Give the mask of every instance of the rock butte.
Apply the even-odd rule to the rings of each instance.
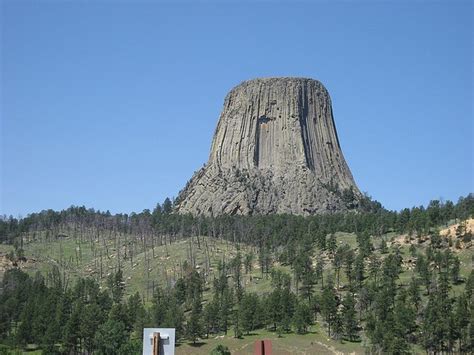
[[[349,210],[357,207],[357,202],[361,196],[342,153],[334,122],[329,94],[320,81],[304,78],[261,78],[244,82],[232,89],[225,99],[224,106],[213,139],[209,160],[200,170],[196,172],[176,199],[177,212],[196,215],[292,213],[302,215]]]

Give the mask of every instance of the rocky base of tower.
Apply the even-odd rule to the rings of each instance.
[[[337,185],[330,181],[323,181],[307,168],[303,166],[287,170],[284,174],[277,174],[269,169],[223,169],[212,163],[196,172],[186,186],[180,193],[176,201],[176,206],[179,213],[190,213],[194,215],[215,215],[227,214],[231,215],[274,214],[284,214],[311,215],[319,213],[329,213],[349,210],[357,208],[360,197],[360,193],[351,189],[342,190]]]

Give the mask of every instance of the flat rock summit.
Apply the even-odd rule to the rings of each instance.
[[[335,127],[330,98],[327,90],[319,81],[306,78],[262,78],[243,82],[231,90],[225,99],[224,106],[214,134],[209,160],[191,179],[180,193],[176,201],[177,212],[210,215],[233,214],[277,214],[286,213],[302,215],[341,211],[357,208],[358,202],[361,196],[342,153]]]

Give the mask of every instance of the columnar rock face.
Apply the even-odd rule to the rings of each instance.
[[[178,212],[209,215],[230,214],[255,214],[288,213],[307,215],[317,213],[345,210],[356,207],[360,194],[342,154],[334,122],[329,94],[322,84],[315,80],[303,78],[265,78],[245,81],[230,91],[225,100],[223,109],[214,136],[208,163],[195,174],[178,196],[177,203]]]

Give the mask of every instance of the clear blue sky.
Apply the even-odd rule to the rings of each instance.
[[[473,191],[473,7],[471,1],[315,2],[204,2],[46,1],[3,1],[2,5],[1,70],[2,171],[1,214],[21,215],[47,208],[62,209],[74,204],[115,212],[140,211],[177,194],[194,172],[207,161],[211,140],[226,93],[242,80],[264,76],[305,76],[321,80],[331,94],[336,124],[343,151],[358,185],[390,210],[422,204],[439,197],[454,200]]]

